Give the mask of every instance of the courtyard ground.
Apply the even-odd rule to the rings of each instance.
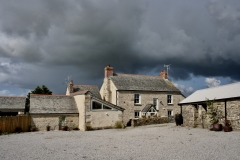
[[[124,160],[139,160],[137,159],[152,160],[159,159],[163,160],[167,159],[196,160],[240,160],[240,131],[226,132],[216,132],[205,129],[181,127],[171,123],[168,124],[163,124],[143,126],[134,128],[101,130],[84,132],[80,131],[46,131],[4,135],[0,136],[0,159],[3,160],[9,159],[10,160],[43,159],[92,159],[101,160],[105,159]]]

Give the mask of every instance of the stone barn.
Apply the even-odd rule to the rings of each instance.
[[[236,82],[238,83],[234,83],[206,89],[198,90],[188,97],[180,102],[179,104],[181,108],[181,112],[183,117],[183,125],[186,126],[194,127],[209,128],[211,124],[209,122],[208,116],[206,113],[208,109],[207,103],[206,105],[207,100],[210,100],[214,102],[213,105],[223,112],[222,117],[223,118],[219,119],[222,124],[225,119],[230,121],[232,125],[233,129],[240,129],[240,82]]]

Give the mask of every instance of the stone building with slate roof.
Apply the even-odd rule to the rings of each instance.
[[[30,94],[30,114],[32,118],[32,125],[34,125],[40,130],[46,130],[46,126],[49,125],[51,126],[51,130],[58,130],[60,126],[64,123],[69,127],[77,126],[80,130],[84,131],[88,128],[98,129],[99,128],[111,128],[115,127],[115,122],[122,122],[124,109],[111,103],[102,100],[97,86],[87,85],[75,85],[72,80],[68,86],[66,91],[66,95],[40,95]],[[58,120],[61,116],[61,122]]]
[[[100,92],[102,99],[109,102],[122,107],[125,109],[123,119],[125,126],[131,119],[138,118],[144,116],[162,116],[160,117],[174,116],[178,112],[180,112],[180,108],[178,105],[179,102],[185,98],[180,91],[168,80],[167,71],[162,71],[159,76],[136,75],[130,74],[124,74],[114,73],[113,68],[114,67],[108,66],[104,70],[105,74],[103,83]],[[154,107],[153,109],[152,104]]]
[[[62,121],[67,121],[69,127],[78,126],[79,124],[79,112],[75,101],[73,96],[59,95],[50,95],[34,94],[30,94],[30,110],[29,112],[31,116],[31,120],[32,120],[31,124],[35,126],[40,130],[46,130],[46,126],[49,125],[51,126],[51,130],[58,130],[60,126],[58,124],[63,122],[59,122],[59,117],[62,117]]]
[[[0,99],[0,116],[15,116],[19,114],[24,114],[25,109],[25,105],[26,97],[22,97],[18,96],[14,97],[8,96],[1,96]]]
[[[236,82],[238,83],[235,83],[209,88],[198,90],[196,91],[185,99],[180,102],[179,104],[181,107],[181,111],[183,118],[183,125],[186,126],[193,127],[206,128],[210,128],[211,124],[210,123],[207,115],[206,114],[208,107],[206,103],[207,100],[210,100],[214,102],[213,104],[217,109],[222,111],[222,120],[221,118],[219,123],[225,124],[223,122],[225,119],[230,121],[233,128],[233,129],[237,129],[240,130],[240,82]]]

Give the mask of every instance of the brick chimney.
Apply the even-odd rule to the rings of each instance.
[[[109,64],[106,68],[105,66],[104,72],[105,70],[105,77],[103,78],[106,78],[110,76],[113,76],[113,66],[112,68]]]
[[[162,78],[167,79],[168,79],[168,75],[166,70],[162,70],[164,71],[161,71],[159,76]]]
[[[69,92],[72,93],[73,93],[73,84],[74,86],[73,81],[72,79],[69,84]]]

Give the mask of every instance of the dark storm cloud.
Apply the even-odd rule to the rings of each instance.
[[[67,76],[72,75],[73,79],[79,83],[91,83],[100,85],[103,77],[103,69],[106,65],[111,64],[116,72],[130,73],[151,74],[158,75],[163,68],[163,64],[171,64],[171,75],[173,79],[180,79],[185,80],[190,78],[190,74],[197,76],[225,76],[234,79],[240,79],[240,76],[232,68],[236,70],[240,70],[240,63],[238,60],[240,57],[240,2],[236,0],[227,1],[219,0],[192,1],[188,0],[181,1],[165,0],[160,1],[154,0],[150,1],[144,0],[129,1],[125,0],[107,0],[97,1],[91,0],[85,1],[45,0],[39,1],[21,0],[21,2],[12,0],[7,1],[1,0],[0,11],[0,58],[7,59],[14,69],[7,71],[12,74],[6,75],[6,82],[8,79],[24,87],[45,84],[53,87],[53,90],[57,92]],[[24,76],[15,68],[19,67],[27,71]],[[6,66],[2,65],[1,70]]]

